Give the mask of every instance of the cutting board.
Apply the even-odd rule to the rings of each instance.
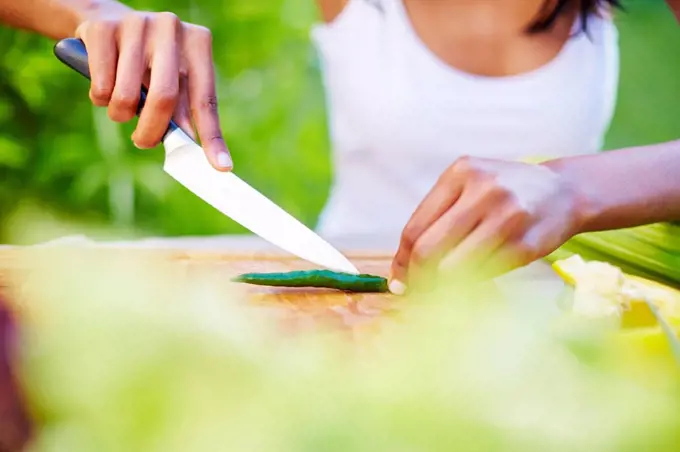
[[[382,293],[349,293],[332,289],[271,287],[234,283],[235,288],[244,292],[252,304],[277,309],[287,325],[295,329],[317,327],[322,324],[327,327],[346,329],[353,329],[371,324],[384,315],[396,312],[397,300],[393,295]],[[318,268],[308,262],[298,259],[271,253],[242,254],[193,252],[175,256],[176,260],[186,266],[186,272],[196,272],[204,275],[209,271],[213,277],[232,277],[243,273],[258,272],[285,272],[297,270],[306,270]],[[372,252],[350,251],[344,253],[362,273],[387,276],[392,256],[379,254]]]
[[[272,272],[311,269],[311,264],[279,251],[237,238],[219,242],[212,239],[198,246],[194,243],[158,241],[141,247],[134,243],[129,245],[93,246],[88,245],[74,248],[112,256],[123,255],[127,257],[152,257],[170,263],[178,269],[177,275],[188,275],[199,274],[206,281],[224,282],[236,275],[247,272]],[[388,294],[350,294],[334,290],[274,288],[233,283],[234,290],[241,292],[246,300],[254,306],[271,308],[281,314],[292,325],[314,326],[323,321],[338,327],[351,328],[399,313],[402,299]],[[560,314],[556,303],[564,289],[564,284],[547,264],[538,262],[495,280],[496,284],[504,296],[527,316],[538,317],[538,321],[544,321]],[[358,241],[354,240],[338,241],[338,247],[362,272],[387,276],[393,253],[378,245],[379,239]],[[30,259],[40,258],[40,253],[50,252],[50,246],[0,248],[0,287],[26,270],[26,255],[38,254]]]
[[[234,292],[240,293],[254,306],[270,308],[276,310],[286,325],[297,327],[312,327],[321,323],[342,328],[353,328],[373,322],[383,315],[395,312],[397,297],[382,293],[348,293],[332,289],[267,287],[232,282]],[[156,249],[125,249],[97,248],[84,251],[95,252],[99,256],[124,256],[128,258],[153,257],[170,263],[179,271],[173,274],[189,277],[200,275],[203,281],[227,281],[238,274],[250,272],[282,272],[318,268],[305,261],[276,252],[221,251],[215,252],[198,250]],[[0,251],[0,288],[4,283],[11,292],[10,281],[20,280],[22,272],[30,271],[26,257],[33,254],[32,260],[41,253],[50,253],[49,249],[25,248],[13,248]],[[391,254],[357,250],[344,252],[362,273],[387,276],[391,260]]]

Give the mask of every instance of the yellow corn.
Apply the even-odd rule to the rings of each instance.
[[[660,223],[632,228],[580,234],[574,237],[557,250],[547,257],[547,261],[554,262],[578,253],[585,261],[594,260],[607,262],[620,268],[626,273],[638,276],[675,287],[680,287],[680,226],[668,223]]]

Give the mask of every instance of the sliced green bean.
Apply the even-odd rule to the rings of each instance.
[[[388,292],[388,286],[386,278],[368,274],[361,274],[357,275],[327,270],[311,270],[307,271],[299,271],[272,273],[247,273],[236,277],[232,281],[256,285],[286,287],[310,287],[335,289],[350,292]]]

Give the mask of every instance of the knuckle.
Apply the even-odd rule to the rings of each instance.
[[[397,253],[395,255],[391,265],[392,269],[395,270],[399,271],[404,268],[408,267],[408,263],[406,259],[406,255],[403,251],[402,249],[399,249]]]
[[[82,24],[78,29],[78,34],[82,36],[86,46],[93,41],[100,40],[109,40],[114,38],[120,25],[120,20],[112,19],[93,19]]]
[[[109,33],[115,31],[119,25],[119,21],[114,19],[96,19],[88,22],[82,27],[87,31],[97,34],[104,33]]]
[[[97,98],[90,94],[90,99],[93,104],[94,105],[98,107],[106,107],[108,104],[108,102]]]
[[[224,143],[224,139],[222,135],[218,132],[210,135],[209,136],[205,141],[207,143],[213,143],[217,142],[218,144],[222,144]]]
[[[415,246],[412,252],[410,259],[411,263],[417,266],[423,266],[426,260],[425,253],[421,247]]]
[[[145,27],[148,21],[148,17],[146,14],[142,14],[138,12],[131,12],[123,16],[122,22],[128,27],[136,29],[143,28]]]
[[[479,215],[476,211],[474,206],[463,206],[458,210],[456,215],[447,215],[443,217],[445,219],[446,225],[448,230],[454,229],[459,224],[469,224],[473,222]]]
[[[121,93],[117,93],[112,97],[111,102],[116,108],[125,111],[136,111],[139,101],[139,95],[128,92]]]
[[[155,15],[155,21],[164,26],[173,28],[178,29],[181,23],[180,19],[177,15],[171,12],[160,12]]]
[[[465,173],[469,173],[475,170],[474,162],[474,158],[468,155],[464,155],[457,159],[451,167],[451,168],[457,172]]]
[[[514,253],[517,259],[522,262],[529,262],[534,260],[539,257],[538,252],[536,248],[525,241],[519,241],[514,248]]]
[[[476,159],[473,157],[465,155],[457,159],[449,168],[448,173],[450,177],[462,177],[473,182],[483,182],[486,178],[486,174],[479,166]]]
[[[456,176],[457,170],[455,164],[452,164],[442,173],[438,179],[437,184],[447,183],[449,181],[455,178]]]
[[[402,235],[400,240],[401,244],[401,248],[408,252],[412,251],[415,245],[418,235],[416,229],[411,225],[407,225],[405,229],[403,230]]]
[[[531,216],[529,212],[525,209],[521,207],[518,203],[514,202],[507,212],[505,216],[504,223],[508,225],[519,226],[525,226],[529,221]]]
[[[218,101],[216,96],[205,96],[198,104],[198,108],[199,112],[216,112],[218,109]]]
[[[153,103],[155,108],[163,110],[174,110],[178,95],[178,90],[174,88],[168,87],[163,87],[157,89],[149,95],[150,99]]]
[[[469,165],[466,160],[470,157],[464,156],[457,159],[451,164],[448,167],[440,176],[438,182],[441,183],[445,183],[450,180],[460,176],[465,173]]]
[[[526,229],[529,222],[529,213],[522,209],[514,206],[508,210],[500,219],[499,230],[500,234],[505,237],[515,237],[526,232]]]
[[[495,177],[485,174],[479,174],[476,181],[482,185],[484,196],[489,202],[502,204],[503,203],[513,202],[513,194],[505,187],[499,184]]]
[[[128,110],[122,110],[116,107],[111,104],[108,109],[108,116],[112,121],[121,123],[126,122],[132,119],[134,115]]]
[[[179,23],[180,21],[177,15],[171,12],[165,11],[155,14],[158,19],[158,20],[170,23]]]
[[[419,266],[425,265],[430,256],[430,246],[422,240],[416,240],[413,247],[411,254],[411,262]]]
[[[486,189],[486,193],[489,195],[498,195],[502,189],[502,187],[498,185],[497,181],[494,176],[477,167],[470,167],[466,172],[466,178],[473,183]]]
[[[82,38],[86,45],[92,40],[105,39],[110,39],[115,33],[119,25],[119,20],[96,18],[98,19],[90,19],[83,22],[79,25],[76,31],[76,35]]]
[[[113,88],[108,85],[93,85],[91,88],[90,93],[92,100],[100,103],[107,104],[110,102],[112,96]]]
[[[212,33],[207,27],[192,24],[188,30],[192,40],[197,44],[207,46],[211,46],[213,38]]]

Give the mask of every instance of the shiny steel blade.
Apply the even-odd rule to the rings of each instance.
[[[164,170],[188,189],[218,210],[265,240],[305,260],[330,269],[355,274],[359,273],[355,266],[341,253],[311,230],[241,179],[232,172],[226,173],[215,170],[207,160],[202,149],[179,129],[170,132],[164,140],[166,151]]]

